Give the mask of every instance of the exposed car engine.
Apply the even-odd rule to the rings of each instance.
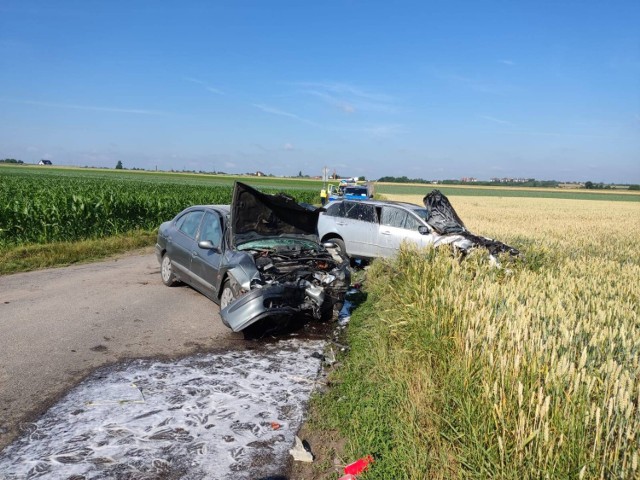
[[[280,308],[296,305],[301,312],[310,313],[315,319],[325,319],[331,315],[333,306],[343,295],[349,284],[348,269],[343,268],[343,263],[348,260],[341,258],[340,263],[327,251],[321,251],[313,249],[289,248],[276,248],[272,249],[257,249],[246,252],[252,254],[260,277],[252,280],[251,289],[279,285],[284,288],[284,296],[271,298],[268,305],[263,305],[268,309]]]

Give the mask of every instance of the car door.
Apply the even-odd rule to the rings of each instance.
[[[388,206],[386,205],[382,207],[380,217],[380,225],[377,238],[378,248],[378,255],[384,257],[390,257],[397,253],[403,241],[407,241],[415,244],[418,246],[423,246],[429,243],[429,239],[417,230],[422,224],[417,218],[404,209],[394,206]]]
[[[214,210],[208,210],[204,213],[199,230],[197,241],[191,254],[191,269],[194,286],[205,295],[210,298],[217,298],[218,290],[220,283],[220,267],[222,260],[222,220],[220,214]],[[204,240],[209,240],[214,245],[215,249],[203,248],[199,247],[198,243]]]
[[[197,246],[196,239],[201,221],[204,214],[204,210],[192,210],[187,212],[178,219],[175,224],[175,228],[168,238],[167,247],[167,252],[172,260],[172,264],[179,273],[180,278],[189,284],[193,284],[193,279],[191,271],[191,263],[192,253]]]
[[[344,241],[347,252],[351,256],[373,258],[377,256],[377,248],[376,244],[378,224],[377,216],[375,206],[367,203],[354,201],[344,201],[344,209],[339,230]]]

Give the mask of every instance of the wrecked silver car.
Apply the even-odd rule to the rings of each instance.
[[[463,254],[476,247],[485,247],[492,256],[503,251],[518,256],[517,250],[498,241],[472,234],[466,228],[446,197],[439,190],[435,190],[424,197],[424,207],[409,203],[378,200],[364,200],[360,201],[340,200],[329,203],[326,207],[326,211],[320,214],[318,222],[318,230],[321,240],[334,242],[344,253],[353,258],[370,259],[378,257],[389,257],[396,254],[402,242],[406,241],[422,247],[429,246],[451,245]]]
[[[423,198],[423,202],[427,211],[426,222],[433,230],[437,234],[443,237],[456,238],[453,244],[465,253],[471,248],[481,247],[487,249],[492,257],[500,253],[507,253],[513,256],[517,256],[521,253],[515,248],[493,239],[473,234],[467,230],[464,224],[457,214],[446,196],[438,190],[434,190]]]
[[[223,323],[234,331],[251,335],[279,328],[292,322],[301,323],[310,318],[325,320],[332,316],[334,305],[341,301],[350,282],[348,260],[329,244],[319,244],[316,227],[319,209],[302,206],[286,194],[271,195],[262,193],[243,183],[235,182],[231,206],[210,205],[190,207],[160,226],[156,247],[163,282],[169,286],[180,280],[190,285],[220,305]]]

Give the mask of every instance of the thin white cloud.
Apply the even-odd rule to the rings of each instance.
[[[344,113],[352,114],[358,111],[373,111],[387,113],[395,113],[397,110],[395,103],[396,99],[390,95],[372,92],[350,84],[332,82],[297,82],[292,85],[302,88],[302,93],[319,98],[328,104]]]
[[[212,93],[219,95],[224,95],[224,92],[202,80],[196,78],[190,77],[183,77],[184,80],[193,83],[203,86],[206,90]]]
[[[356,109],[356,107],[350,104],[345,102],[346,103],[341,103],[337,106],[344,112],[350,114],[355,113]]]
[[[508,66],[515,66],[516,64],[514,61],[505,59],[501,59],[503,60],[499,60],[499,63],[501,63]]]
[[[341,105],[344,103],[335,97],[324,92],[319,91],[315,90],[306,90],[302,93],[316,97],[320,99],[324,102],[342,111],[344,111]],[[355,111],[355,109],[352,110]]]
[[[106,112],[135,114],[146,115],[164,115],[167,113],[154,110],[111,107],[72,104],[26,100],[0,98],[0,102],[14,103],[28,105],[47,107],[58,108],[81,110]]]
[[[493,117],[491,116],[481,115],[480,118],[496,123],[504,125],[513,125],[512,122],[511,122]]]
[[[403,133],[404,129],[403,125],[397,124],[383,124],[379,125],[374,125],[358,129],[362,132],[376,138],[389,138],[394,136],[399,133]]]
[[[337,98],[324,92],[319,91],[315,90],[308,90],[304,93],[317,97],[321,99],[328,104],[347,114],[352,114],[356,112],[356,107],[351,103]]]
[[[293,85],[296,85],[313,89],[319,89],[338,94],[345,94],[372,101],[383,102],[391,102],[395,99],[390,95],[371,92],[350,84],[337,82],[297,82]]]
[[[286,143],[283,145],[283,149],[286,151],[290,151],[294,150],[294,148],[293,144],[290,143]]]
[[[295,114],[278,109],[267,105],[261,104],[253,104],[251,105],[267,113],[276,115],[283,116],[299,120],[303,120],[302,118]]]
[[[454,73],[440,71],[435,73],[436,77],[451,83],[459,85],[469,89],[483,93],[498,94],[507,94],[519,90],[512,85],[504,83],[489,81],[483,79],[465,76]]]
[[[501,133],[513,135],[539,136],[552,137],[557,137],[561,138],[565,137],[570,138],[584,138],[607,139],[612,139],[613,137],[606,135],[580,134],[557,132],[526,131],[506,131]]]
[[[288,112],[268,105],[262,104],[250,104],[254,107],[266,113],[291,118],[296,120],[318,128],[325,128],[324,126],[293,113]]]

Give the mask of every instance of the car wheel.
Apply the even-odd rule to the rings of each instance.
[[[320,315],[320,321],[325,322],[332,320],[334,315],[334,302],[331,300],[325,300],[321,306]]]
[[[343,240],[339,238],[333,238],[329,240],[334,243],[336,245],[336,249],[341,253],[346,256],[347,256],[345,245]]]
[[[171,260],[168,254],[165,254],[162,259],[161,268],[161,277],[164,284],[168,286],[174,286],[177,282],[175,275],[173,272],[172,267]]]
[[[222,290],[220,297],[220,308],[221,310],[238,298],[239,294],[239,289],[236,283],[231,281],[230,279],[226,279],[223,285]]]
[[[256,324],[250,325],[241,331],[245,339],[246,340],[254,340],[262,338],[266,335],[266,328],[261,321]]]

